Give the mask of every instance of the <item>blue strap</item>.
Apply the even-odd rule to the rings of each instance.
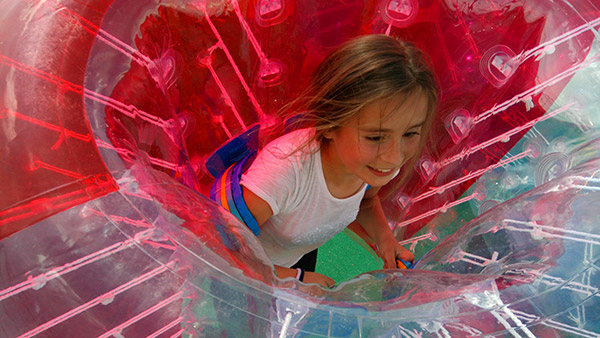
[[[242,222],[245,223],[257,237],[260,233],[260,229],[256,220],[251,213],[247,206],[243,197],[243,191],[240,182],[241,176],[246,170],[249,165],[254,159],[256,154],[254,153],[246,157],[233,168],[231,187],[232,199],[241,217],[239,217]]]
[[[251,213],[247,206],[243,197],[243,192],[240,183],[241,176],[247,169],[256,157],[256,151],[252,151],[240,161],[233,164],[216,178],[210,190],[210,198],[217,203],[227,209],[237,218],[242,222],[257,236],[260,234],[260,229],[256,220]],[[224,188],[225,191],[227,206],[221,203],[221,194]],[[223,180],[223,175],[226,175],[225,180]]]
[[[254,124],[245,131],[223,144],[210,155],[205,162],[205,167],[210,174],[215,178],[219,176],[228,168],[235,163],[239,162],[251,152],[258,150],[259,144],[259,138],[260,124]]]
[[[243,219],[240,214],[236,206],[235,199],[233,195],[232,190],[236,184],[239,185],[239,176],[237,180],[235,178],[236,176],[234,172],[237,165],[236,163],[233,167],[226,171],[227,175],[226,180],[226,185],[225,190],[227,202],[228,202],[229,210],[234,216],[243,222]]]

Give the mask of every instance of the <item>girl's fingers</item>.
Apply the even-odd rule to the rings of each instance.
[[[386,256],[384,260],[384,268],[393,269],[391,268],[396,268],[395,254],[391,254]]]
[[[401,248],[397,254],[396,255],[397,258],[400,258],[407,261],[414,261],[414,254],[408,250],[402,247]]]

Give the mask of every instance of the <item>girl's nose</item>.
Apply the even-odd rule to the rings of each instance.
[[[385,149],[380,149],[380,159],[385,163],[393,165],[394,167],[398,167],[402,165],[406,159],[406,155],[404,150],[402,138],[391,141]]]

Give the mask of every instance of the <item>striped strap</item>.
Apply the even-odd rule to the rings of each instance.
[[[244,200],[240,181],[241,175],[245,172],[256,156],[256,152],[252,152],[241,160],[228,168],[216,179],[211,188],[210,195],[211,199],[215,201],[230,212],[243,223],[257,236],[260,234],[260,229],[256,220],[249,210]]]

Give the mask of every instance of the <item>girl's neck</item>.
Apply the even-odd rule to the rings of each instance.
[[[362,180],[355,175],[344,170],[345,168],[334,152],[330,151],[330,148],[323,144],[320,152],[323,174],[328,190],[333,197],[341,199],[349,197],[357,193],[362,187],[364,183]]]

